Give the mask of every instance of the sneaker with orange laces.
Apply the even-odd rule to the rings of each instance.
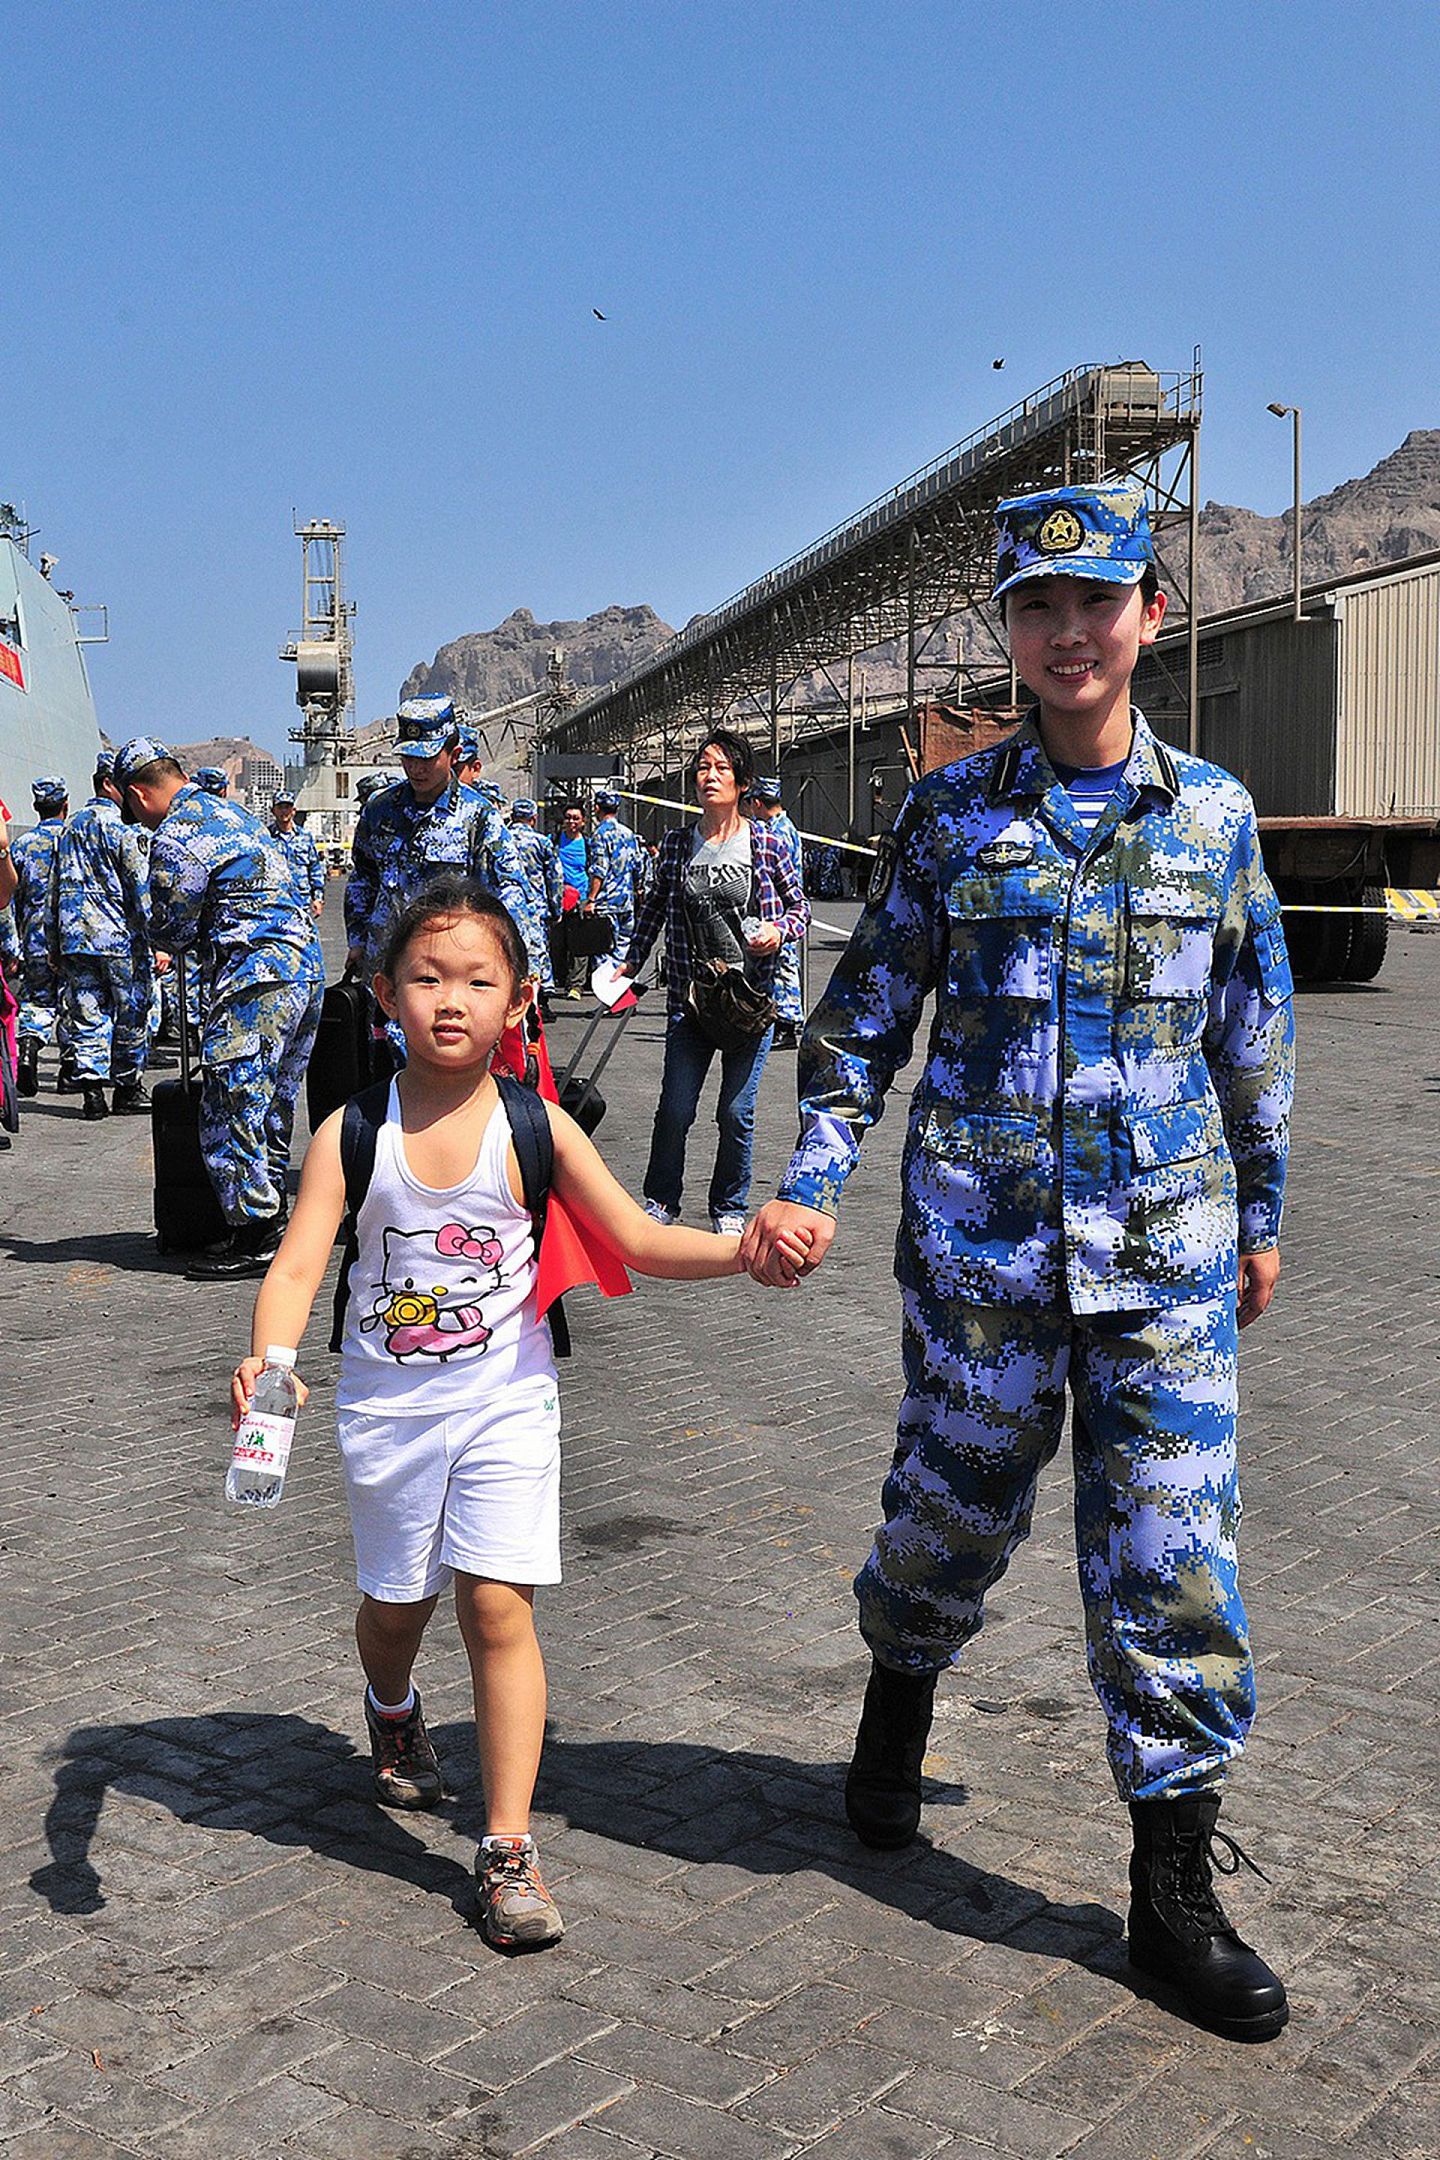
[[[564,1923],[541,1878],[535,1845],[528,1835],[490,1839],[479,1848],[474,1866],[481,1930],[491,1946],[504,1949],[539,1948],[558,1940],[564,1934]]]
[[[371,1745],[374,1795],[381,1805],[409,1809],[433,1809],[446,1795],[438,1759],[425,1726],[418,1689],[410,1712],[403,1718],[387,1717],[375,1710],[367,1688],[365,1700],[365,1717]]]

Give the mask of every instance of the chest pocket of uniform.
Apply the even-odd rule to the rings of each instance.
[[[947,894],[949,950],[948,985],[951,995],[964,998],[1008,998],[1049,1003],[1055,990],[1057,927],[1065,905],[1067,875],[1058,863],[1039,862],[1005,872],[966,875],[951,882]]]
[[[1212,973],[1214,941],[1221,910],[1218,887],[1209,879],[1193,872],[1162,880],[1127,882],[1125,986],[1128,996],[1138,999],[1200,1000],[1208,995]]]
[[[1184,1102],[1146,1112],[1130,1112],[1125,1121],[1130,1139],[1134,1169],[1138,1172],[1162,1170],[1213,1154],[1224,1141],[1224,1129],[1218,1102],[1212,1098],[1200,1101]]]

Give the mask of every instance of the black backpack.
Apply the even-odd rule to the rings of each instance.
[[[346,1103],[339,1141],[346,1198],[343,1251],[334,1299],[330,1351],[340,1352],[352,1268],[359,1255],[358,1216],[372,1178],[379,1129],[388,1112],[390,1082],[387,1078],[361,1091]],[[538,1258],[544,1230],[553,1172],[553,1135],[543,1102],[534,1089],[509,1075],[494,1075],[511,1131],[521,1174],[524,1203],[532,1218],[534,1252]],[[547,1311],[555,1356],[570,1356],[570,1337],[562,1299],[555,1299]]]

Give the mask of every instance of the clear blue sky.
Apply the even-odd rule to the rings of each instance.
[[[245,732],[276,746],[293,720],[293,676],[274,655],[298,620],[299,558],[290,511],[347,523],[361,721],[388,709],[412,663],[524,604],[543,620],[646,600],[676,625],[725,596],[1068,365],[1129,355],[1178,370],[1200,342],[1208,376],[1201,493],[1275,513],[1289,500],[1290,431],[1264,411],[1271,397],[1304,405],[1307,496],[1367,469],[1413,427],[1440,425],[1435,83],[1440,77],[1440,11],[1428,5],[1127,4],[728,4],[342,4],[338,0],[76,3],[6,11],[0,496],[24,502],[78,598],[109,602],[114,641],[90,657],[102,722],[110,734]]]

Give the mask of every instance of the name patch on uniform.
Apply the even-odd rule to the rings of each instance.
[[[1020,867],[1031,862],[1036,854],[1034,841],[1008,840],[1001,839],[990,842],[978,851],[975,860],[977,868],[988,871],[1004,871]]]
[[[889,895],[898,861],[899,843],[896,834],[892,831],[879,838],[876,848],[876,857],[867,892],[867,907],[875,908],[883,904]]]

